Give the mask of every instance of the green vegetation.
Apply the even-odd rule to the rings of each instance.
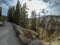
[[[14,7],[10,7],[8,11],[8,15],[7,13],[8,17],[8,21],[10,22],[13,22],[13,15],[15,10]]]
[[[36,28],[36,12],[34,11],[32,11],[31,18],[31,29],[35,31],[37,31]]]
[[[28,17],[26,9],[26,2],[22,7],[21,5],[19,1],[20,0],[18,0],[16,6],[16,10],[15,7],[10,7],[8,11],[8,21],[13,22],[16,24],[21,26],[25,28],[27,27],[27,19]]]
[[[19,0],[18,1],[16,7],[16,9],[13,16],[14,16],[14,23],[18,24],[19,26],[20,21],[19,23],[20,19],[19,21],[20,16],[21,6]]]
[[[50,45],[60,45],[60,36],[59,36],[55,38],[50,42]]]
[[[27,22],[28,24],[27,19],[28,17],[26,9],[27,9],[26,6],[26,2],[25,4],[24,2],[23,7],[21,7],[21,13],[20,20],[20,24],[21,26],[26,28],[27,26]]]

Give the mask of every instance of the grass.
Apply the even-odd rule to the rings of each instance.
[[[60,45],[60,36],[57,37],[52,41],[50,45]]]

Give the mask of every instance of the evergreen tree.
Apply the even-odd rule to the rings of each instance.
[[[16,9],[14,9],[14,7],[9,8],[8,13],[8,17],[10,22],[14,22],[14,23],[19,25],[23,27],[27,27],[27,17],[28,19],[26,8],[26,3],[21,7],[19,0],[17,2]]]
[[[20,22],[19,24],[20,18],[19,20],[20,16],[20,12],[21,14],[20,9],[20,5],[21,7],[19,0],[17,2],[16,9],[14,13],[14,23],[18,24],[19,26]]]
[[[23,6],[24,12],[24,20],[25,24],[24,22],[24,27],[27,27],[28,21],[28,17],[27,13],[26,9],[27,11],[26,2]]]
[[[31,16],[32,20],[31,18],[31,29],[35,31],[36,31],[36,12],[34,11],[32,11]]]
[[[38,18],[38,26],[40,26],[40,13],[39,11]]]
[[[2,7],[0,7],[0,20],[1,22],[2,11]]]
[[[13,22],[13,15],[15,10],[14,7],[10,7],[8,11],[8,20],[9,22]]]
[[[28,17],[26,13],[27,13],[26,8],[26,2],[21,9],[21,13],[20,18],[21,18],[20,23],[22,27],[26,27],[27,25],[27,19]]]
[[[11,14],[12,18],[12,22],[14,22],[14,18],[15,6],[11,7],[11,13],[12,15]]]

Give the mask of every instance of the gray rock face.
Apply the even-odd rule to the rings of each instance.
[[[27,45],[44,45],[43,42],[37,39],[35,40],[34,40],[30,43]]]
[[[25,35],[20,35],[19,37],[24,44],[27,44],[31,41],[24,36]]]

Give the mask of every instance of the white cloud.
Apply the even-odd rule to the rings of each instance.
[[[60,13],[60,1],[58,0],[50,0],[48,4],[49,4],[48,8],[47,8],[49,11],[51,15],[60,15],[59,11]]]
[[[30,18],[31,12],[33,10],[35,10],[37,13],[41,11],[41,10],[46,8],[47,6],[47,4],[42,1],[38,0],[34,0],[30,1],[26,0],[22,0],[22,4],[25,3],[27,4],[27,8],[29,8],[28,13]]]

